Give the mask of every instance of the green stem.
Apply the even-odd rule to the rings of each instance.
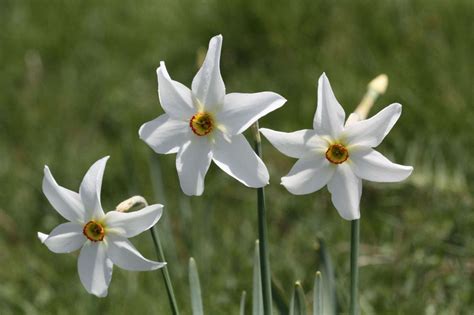
[[[174,293],[173,288],[170,277],[168,271],[167,266],[163,266],[165,267],[161,268],[162,274],[165,284],[170,305],[173,315],[179,315],[179,311]],[[152,237],[156,253],[159,261],[165,261],[165,259],[163,251],[158,234],[154,226],[150,230]]]
[[[359,250],[360,228],[360,220],[351,220],[351,252],[350,256],[351,268],[351,275],[350,298],[350,315],[359,315],[358,298],[358,277],[359,279],[358,270],[358,254]]]
[[[260,259],[260,264],[262,284],[262,289],[264,312],[265,315],[272,315],[272,303],[271,280],[271,275],[268,248],[266,218],[265,195],[263,186],[262,188],[257,188],[258,218],[258,227]],[[256,121],[253,126],[255,145],[254,149],[256,153],[260,158],[262,157],[261,142],[261,137],[260,137],[258,121]]]

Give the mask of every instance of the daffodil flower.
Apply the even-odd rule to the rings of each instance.
[[[414,168],[393,163],[373,148],[378,146],[394,125],[400,116],[402,107],[400,104],[393,104],[387,107],[369,119],[359,120],[357,114],[351,114],[344,125],[345,112],[336,99],[326,76],[323,72],[318,83],[318,102],[313,124],[313,129],[300,130],[292,133],[285,133],[262,128],[261,132],[279,151],[288,156],[299,159],[288,174],[280,179],[287,190],[296,195],[312,193],[327,185],[334,205],[341,216],[347,220],[360,219],[359,207],[362,190],[362,179],[377,182],[397,182],[406,179],[411,173]]]
[[[135,271],[144,271],[153,270],[163,267],[166,263],[152,261],[143,257],[133,245],[129,242],[128,238],[135,236],[155,225],[161,216],[163,205],[157,204],[148,206],[141,210],[129,213],[110,211],[105,214],[102,208],[100,196],[103,174],[108,157],[104,157],[93,164],[86,174],[77,193],[60,186],[56,182],[47,166],[45,166],[42,188],[45,195],[57,212],[69,222],[58,225],[49,235],[39,232],[37,237],[54,253],[68,253],[81,249],[78,260],[78,271],[80,279],[85,289],[90,293],[100,297],[106,297],[111,278],[114,264],[124,269]]]
[[[155,152],[162,154],[177,153],[176,166],[182,191],[188,195],[202,195],[204,188],[204,178],[213,160],[222,170],[248,187],[262,187],[268,183],[269,175],[266,167],[262,161],[254,152],[242,133],[261,117],[283,105],[287,100],[274,92],[264,92],[248,94],[238,93],[227,94],[220,71],[220,60],[222,41],[222,35],[211,38],[206,57],[202,66],[192,81],[192,90],[182,84],[171,79],[163,61],[157,71],[159,99],[165,113],[157,118],[142,125],[139,131],[140,138],[146,142]]]

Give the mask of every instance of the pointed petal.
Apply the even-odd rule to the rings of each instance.
[[[360,116],[356,113],[351,113],[346,121],[345,125],[344,127],[346,128],[355,123],[359,121],[360,121]]]
[[[127,213],[128,212],[108,211],[104,219],[104,220],[108,230],[121,236],[128,238],[130,238],[139,234],[155,225],[160,218],[162,214],[163,205],[159,204],[155,204],[146,207],[140,210]]]
[[[319,190],[326,185],[333,175],[335,171],[335,167],[328,162],[323,153],[321,156],[314,156],[301,159],[298,160],[287,175],[281,178],[281,183],[291,194],[299,195],[308,194]]]
[[[50,250],[55,253],[67,253],[72,252],[77,250],[85,243],[87,239],[83,234],[83,226],[76,223],[68,222],[59,225],[54,229],[46,239],[42,240],[43,235],[39,236],[42,241],[48,248]]]
[[[345,129],[344,134],[347,141],[350,145],[356,145],[372,147],[378,146],[384,138],[387,135],[401,115],[402,106],[397,103],[388,106],[372,117],[368,119],[353,123]]]
[[[53,177],[47,165],[44,169],[44,176],[42,184],[42,188],[43,192],[52,206],[54,207],[57,212],[67,220],[73,222],[84,222],[85,212],[81,199],[78,193],[72,191],[63,187],[59,186]]]
[[[293,158],[301,158],[316,151],[323,151],[327,150],[328,145],[326,141],[317,134],[314,130],[306,129],[288,133],[275,131],[270,129],[260,128],[260,132],[269,140],[272,145],[282,153]]]
[[[372,149],[366,150],[357,150],[351,154],[351,159],[353,162],[351,165],[352,169],[357,176],[363,179],[376,182],[397,182],[405,180],[413,171],[413,166],[406,166],[394,163],[389,160],[380,153]]]
[[[48,237],[50,235],[41,232],[37,232],[37,236],[41,242],[43,244]]]
[[[164,114],[153,120],[142,125],[139,131],[140,138],[144,141],[157,153],[164,154],[177,153],[180,147],[188,140],[190,131],[189,122],[172,119],[168,114]]]
[[[155,270],[162,267],[167,263],[157,262],[144,258],[132,244],[125,238],[117,236],[113,236],[108,238],[107,251],[107,256],[111,259],[114,264],[123,269],[134,271],[144,271]]]
[[[317,107],[313,123],[313,128],[319,133],[323,135],[328,135],[334,138],[338,138],[339,134],[343,129],[345,117],[345,113],[342,107],[336,99],[328,79],[324,72],[319,79],[318,84],[318,92]]]
[[[333,177],[328,183],[328,189],[331,194],[331,199],[339,214],[346,220],[354,220],[360,218],[360,212],[359,208],[362,189],[362,180],[356,176],[351,169],[348,163],[344,163],[337,166],[336,171]]]
[[[85,219],[85,221],[92,219],[97,219],[101,218],[105,215],[102,208],[100,198],[101,188],[104,170],[109,156],[107,156],[95,162],[90,168],[84,177],[80,187],[79,193],[81,197],[82,201],[87,212]]]
[[[200,69],[194,78],[192,84],[192,91],[194,95],[204,107],[205,111],[212,111],[221,107],[224,102],[225,90],[225,86],[220,71],[220,59],[222,43],[222,34],[212,37],[209,43],[209,47],[204,61]]]
[[[106,247],[103,241],[94,243],[89,241],[84,244],[84,245],[80,253],[78,261],[78,271],[81,282],[88,293],[96,295],[98,297],[103,297],[107,296],[108,290],[112,275],[113,268],[113,264],[106,254]]]
[[[216,143],[213,149],[213,161],[225,172],[247,186],[256,188],[265,186],[269,180],[269,174],[267,169],[261,159],[257,156],[244,136],[240,134],[231,137],[230,142],[221,136],[216,138]]]
[[[160,103],[165,112],[171,117],[175,119],[188,121],[195,114],[196,110],[194,107],[191,90],[182,84],[171,79],[168,73],[164,62],[162,61],[159,68],[157,70],[158,84],[158,88]]]
[[[248,128],[256,121],[267,114],[282,106],[286,101],[286,99],[276,93],[270,92],[262,92],[260,93],[250,93],[246,94],[242,93],[231,93],[226,95],[224,99],[224,106],[217,116],[219,123],[223,124],[230,135],[240,134]]]
[[[210,166],[212,155],[208,137],[198,137],[196,136],[190,141],[182,146],[178,152],[176,160],[176,166],[180,182],[180,185],[183,191],[187,195],[192,195],[201,196],[204,190],[204,178]]]

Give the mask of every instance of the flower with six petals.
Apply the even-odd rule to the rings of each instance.
[[[260,128],[261,133],[282,153],[298,160],[287,175],[281,178],[282,184],[293,194],[306,194],[314,192],[327,185],[334,205],[341,216],[347,220],[353,220],[361,218],[359,207],[362,190],[362,179],[377,182],[396,182],[404,180],[411,174],[413,167],[393,163],[373,148],[378,146],[394,125],[400,116],[402,107],[400,104],[393,104],[387,107],[369,119],[359,120],[357,114],[351,114],[344,125],[345,112],[336,99],[326,76],[323,72],[318,83],[318,103],[313,122],[313,129],[308,129],[287,133]]]
[[[206,57],[202,66],[194,78],[190,89],[178,82],[171,79],[163,61],[157,71],[159,99],[165,113],[157,118],[142,125],[138,135],[156,152],[162,154],[177,153],[176,166],[182,191],[188,195],[202,195],[204,188],[204,178],[212,161],[225,172],[248,187],[261,187],[268,184],[269,175],[266,167],[262,161],[254,152],[242,133],[261,117],[283,105],[287,100],[274,92],[264,92],[247,94],[241,93],[226,94],[225,86],[220,71],[220,60],[222,41],[222,35],[211,38]]]
[[[93,164],[86,174],[80,186],[79,193],[74,192],[58,185],[47,166],[44,167],[43,192],[55,210],[69,222],[58,225],[49,235],[39,232],[37,237],[54,253],[68,253],[81,249],[78,260],[78,271],[80,279],[85,289],[90,293],[100,297],[106,297],[111,278],[114,264],[124,269],[135,271],[144,271],[153,270],[163,267],[166,263],[152,261],[143,257],[133,245],[129,242],[128,238],[135,236],[155,225],[161,216],[163,205],[157,204],[148,206],[141,210],[129,213],[115,211],[103,212],[100,196],[103,174],[108,157],[104,157]]]

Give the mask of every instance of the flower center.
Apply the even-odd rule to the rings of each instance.
[[[327,160],[334,164],[340,164],[346,161],[349,157],[349,153],[347,149],[341,144],[332,144],[325,153]]]
[[[200,112],[192,116],[190,120],[189,125],[195,135],[199,136],[204,136],[210,133],[213,129],[213,127],[214,123],[213,118],[210,113],[204,112]]]
[[[104,239],[105,234],[105,230],[104,226],[99,223],[95,221],[90,221],[84,226],[83,230],[83,234],[90,240],[94,242],[101,241]]]

